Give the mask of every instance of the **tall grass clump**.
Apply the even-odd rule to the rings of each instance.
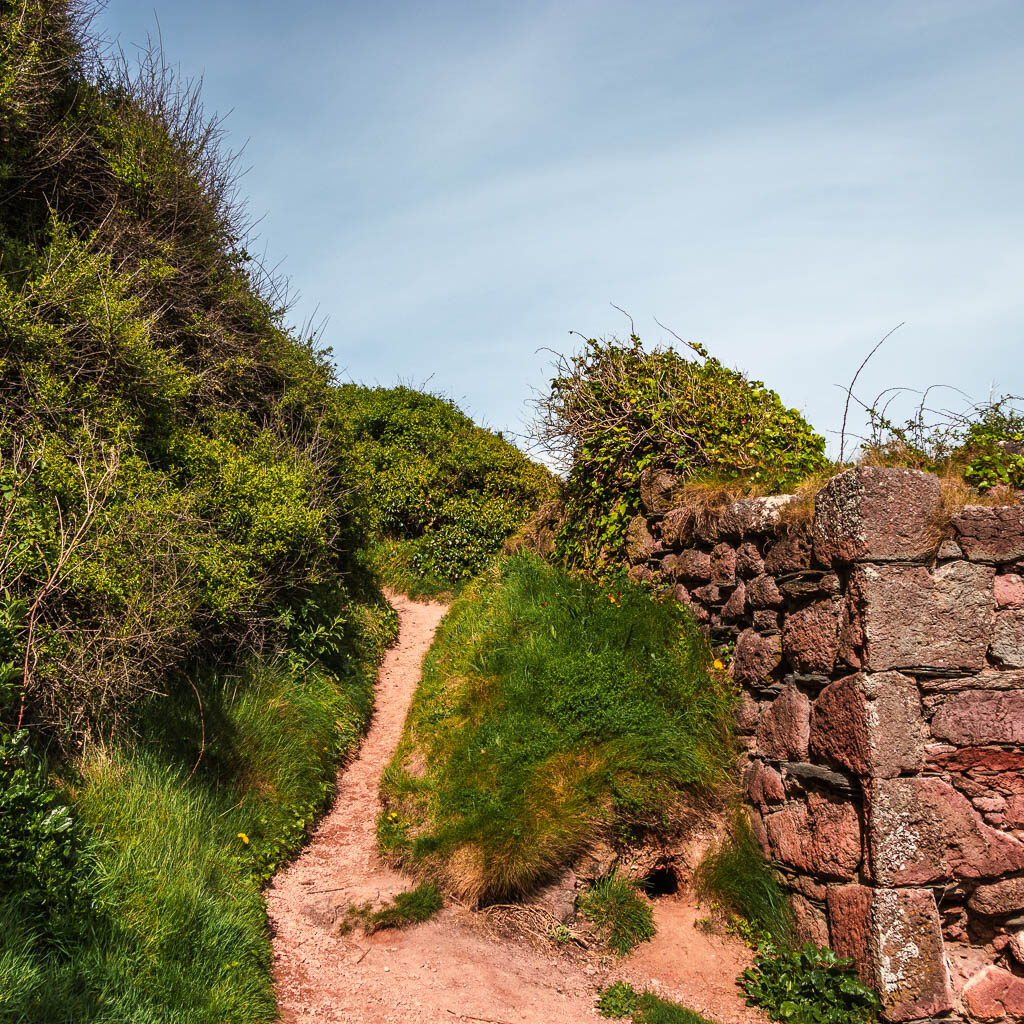
[[[620,956],[626,955],[643,942],[652,938],[655,933],[652,910],[649,902],[640,895],[636,884],[613,868],[611,872],[599,879],[581,895],[578,901],[578,909],[596,925],[606,944]]]
[[[705,642],[678,605],[658,602],[624,580],[612,590],[577,578],[524,552],[502,560],[471,584],[455,603],[435,639],[396,754],[381,781],[386,810],[377,828],[380,846],[390,859],[439,882],[461,898],[485,901],[520,895],[553,875],[599,837],[623,838],[670,827],[670,811],[679,801],[700,800],[725,776],[729,766],[731,693],[713,670]]]
[[[738,807],[734,812],[731,831],[728,837],[705,856],[696,873],[695,882],[701,895],[728,913],[748,922],[754,934],[766,935],[779,947],[788,947],[795,939],[794,921],[788,901],[754,836],[745,810]]]
[[[373,666],[387,631],[362,638],[366,646],[348,674],[333,674],[318,665],[300,671],[284,661],[249,667],[236,675],[216,674],[202,681],[202,709],[186,684],[137,708],[141,735],[113,744],[89,744],[74,765],[65,768],[58,798],[38,774],[0,789],[47,812],[30,820],[57,823],[55,840],[38,823],[31,838],[46,852],[50,892],[34,896],[32,887],[0,891],[0,920],[18,923],[0,932],[0,1020],[49,1024],[54,1021],[207,1024],[276,1020],[262,886],[281,862],[296,850],[333,789],[337,762],[351,751],[372,706]],[[11,836],[9,818],[2,833]],[[28,781],[36,787],[23,796]]]

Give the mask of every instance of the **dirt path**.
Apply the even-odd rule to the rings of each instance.
[[[763,1018],[742,1006],[732,981],[745,962],[745,950],[694,929],[696,910],[685,896],[658,900],[655,909],[658,936],[623,962],[580,961],[563,957],[527,939],[501,937],[488,928],[481,915],[450,906],[426,924],[403,931],[382,931],[367,939],[358,929],[341,938],[335,924],[349,903],[380,902],[412,886],[409,879],[385,867],[377,857],[375,843],[379,777],[400,739],[405,716],[419,679],[423,658],[446,608],[442,605],[415,603],[401,595],[388,594],[401,620],[399,642],[387,655],[381,670],[374,721],[357,757],[342,774],[336,801],[299,858],[277,876],[267,893],[278,1003],[284,1024],[451,1024],[457,1020],[504,1024],[577,1024],[600,1019],[594,1008],[597,986],[622,977],[639,988],[652,987],[723,1024],[759,1023]]]

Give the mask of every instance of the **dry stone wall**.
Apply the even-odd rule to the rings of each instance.
[[[886,1020],[1024,1020],[1024,507],[967,507],[956,516],[936,555],[941,486],[934,476],[911,469],[856,468],[835,477],[816,496],[812,515],[792,495],[740,500],[712,516],[689,507],[672,507],[672,479],[649,472],[643,482],[644,511],[629,526],[630,576],[674,589],[715,643],[732,651],[729,669],[742,690],[736,723],[746,748],[742,777],[756,834],[789,888],[802,934],[856,960],[865,979],[880,991]]]

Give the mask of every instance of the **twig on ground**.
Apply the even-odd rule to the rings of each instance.
[[[468,1020],[484,1022],[487,1024],[510,1024],[510,1022],[503,1020],[491,1018],[485,1018],[457,1012],[448,1008],[446,1011],[462,1020]]]

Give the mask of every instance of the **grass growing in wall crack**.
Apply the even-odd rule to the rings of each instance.
[[[381,782],[386,809],[377,827],[382,853],[468,900],[487,901],[518,896],[552,876],[599,836],[627,836],[668,827],[677,802],[702,798],[727,774],[730,757],[730,689],[711,669],[711,657],[700,635],[678,605],[656,602],[641,588],[622,583],[611,590],[572,576],[524,552],[500,561],[466,589],[443,622],[430,653],[398,749]]]

